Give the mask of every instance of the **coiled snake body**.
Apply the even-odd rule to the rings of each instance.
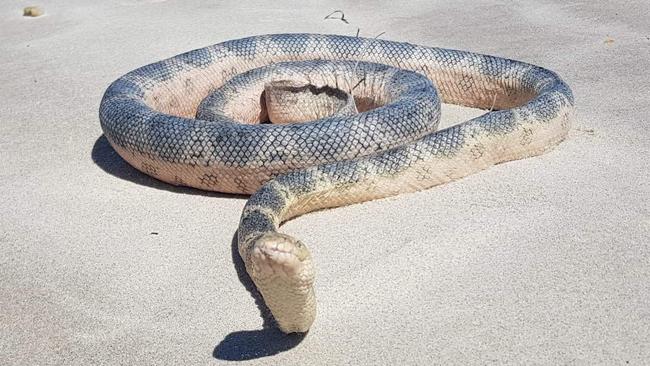
[[[315,317],[314,273],[311,255],[303,243],[276,230],[283,221],[307,212],[421,190],[472,174],[495,164],[541,154],[564,139],[570,127],[574,103],[571,90],[554,72],[526,63],[474,53],[356,37],[307,34],[283,34],[243,38],[199,49],[134,70],[112,83],[103,96],[99,114],[104,133],[116,151],[135,168],[168,183],[224,192],[253,193],[242,213],[238,235],[239,254],[283,332],[307,332]],[[270,112],[259,99],[267,83],[296,78],[316,94],[340,89],[352,94],[361,113],[343,113],[304,123],[260,124]],[[439,95],[442,102],[491,110],[484,115],[440,131],[435,131],[439,115]],[[325,60],[349,60],[331,63]]]

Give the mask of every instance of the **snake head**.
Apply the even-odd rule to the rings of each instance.
[[[314,271],[311,256],[306,246],[296,239],[288,235],[276,233],[267,233],[258,238],[253,245],[250,260],[249,274],[258,288],[282,331],[287,333],[308,331],[316,316],[316,304],[313,285],[314,281]]]
[[[290,278],[299,277],[303,277],[306,275],[305,271],[311,271],[311,255],[306,246],[298,240],[288,235],[279,233],[267,233],[257,239],[253,247],[252,254],[252,266],[256,277],[268,278],[280,275]]]

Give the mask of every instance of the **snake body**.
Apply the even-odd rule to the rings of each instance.
[[[492,165],[545,153],[565,138],[570,127],[574,102],[570,88],[552,71],[522,62],[469,52],[421,46],[406,43],[342,36],[306,34],[279,34],[233,40],[185,53],[132,71],[111,84],[102,99],[99,114],[104,133],[115,150],[132,165],[147,174],[173,184],[226,192],[253,193],[243,210],[238,231],[238,247],[247,269],[283,332],[307,332],[315,318],[314,268],[311,256],[303,242],[277,231],[283,221],[307,212],[421,190],[475,173]],[[261,80],[274,73],[259,68],[284,62],[307,61],[296,66],[287,65],[283,72],[299,72],[309,68],[334,67],[321,60],[351,60],[336,67],[347,69],[345,80],[363,79],[361,89],[353,91],[355,99],[378,90],[383,97],[371,99],[369,109],[353,116],[330,116],[311,122],[274,125],[258,124],[261,108],[247,114],[228,113],[228,97],[236,94],[236,79],[247,73],[248,80]],[[429,84],[421,81],[415,73],[423,75],[436,87],[442,102],[491,110],[484,115],[440,131],[434,131],[439,114],[437,95],[428,98],[421,93]],[[221,105],[220,112],[195,118],[199,106],[208,94],[212,100],[206,109]],[[330,84],[339,80],[325,77],[319,83]],[[415,72],[398,72],[392,68]]]

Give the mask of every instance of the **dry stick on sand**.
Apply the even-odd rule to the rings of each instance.
[[[335,20],[339,20],[347,24],[350,24],[348,20],[345,17],[345,13],[341,10],[336,10],[324,17],[325,20],[331,19]],[[375,41],[381,36],[387,32],[381,32],[371,39],[367,43],[363,45],[361,49],[359,55],[363,55],[367,48]],[[348,92],[353,96],[353,92],[360,84],[366,80],[365,74]],[[492,112],[495,106],[497,95],[498,94],[494,94],[492,102],[488,112]],[[356,74],[356,72],[359,61],[357,60],[352,74]],[[360,28],[358,26],[355,37],[359,37],[360,32]],[[340,14],[341,16],[339,19],[331,16],[335,14]]]
[[[345,18],[344,12],[340,10],[336,10],[334,11],[326,16],[325,15],[325,20],[329,19],[333,19],[342,21],[347,24],[349,24],[349,23]],[[331,16],[335,14],[340,14],[341,16],[340,18],[336,18]]]
[[[324,17],[325,21],[326,20],[330,19],[342,21],[347,24],[350,24],[348,20],[345,17],[345,13],[341,10],[336,10]],[[363,55],[367,48],[375,41],[381,36],[387,32],[381,32],[375,36],[365,44],[364,44],[360,50],[361,51],[359,55]],[[363,82],[366,80],[365,75],[349,90],[349,94],[353,95],[353,91]],[[491,106],[489,109],[489,112],[493,112],[496,101],[497,96],[498,95],[494,94]],[[356,74],[356,72],[359,61],[357,60],[352,74]],[[360,28],[358,26],[355,37],[359,37],[360,32]],[[335,14],[340,14],[341,16],[339,19],[331,16]]]
[[[324,17],[324,21],[330,19],[343,21],[344,23],[349,24],[348,20],[345,17],[345,13],[341,10],[336,10]],[[381,36],[387,32],[381,32],[364,44],[360,50],[360,52],[357,56],[363,55],[368,47]],[[360,84],[366,80],[365,73],[364,70],[364,75],[348,92],[354,97],[353,92]],[[354,67],[353,71],[353,75],[356,75],[357,67],[358,69],[359,60],[357,60]],[[359,37],[360,32],[360,28],[358,26],[355,37]],[[335,18],[331,16],[335,14],[339,14],[342,16],[339,18]]]
[[[378,39],[381,35],[385,34],[385,32],[381,32],[371,39],[362,47],[360,51],[363,51],[357,56],[363,55],[368,47]],[[352,93],[356,87],[366,80],[365,73],[364,76],[350,91],[350,95]],[[353,74],[356,74],[357,69],[359,62],[359,60],[357,60],[354,67]],[[357,36],[358,38],[359,31],[357,31]]]

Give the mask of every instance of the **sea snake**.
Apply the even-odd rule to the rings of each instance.
[[[550,150],[567,136],[573,116],[574,98],[568,85],[554,72],[527,63],[475,53],[377,39],[319,34],[277,34],[251,37],[224,42],[178,55],[137,69],[117,79],[107,88],[98,111],[103,132],[118,154],[140,171],[171,184],[232,193],[253,193],[244,207],[238,230],[238,248],[247,270],[283,332],[307,332],[315,319],[314,266],[309,251],[299,240],[278,232],[281,222],[308,212],[421,190],[475,173],[497,163],[534,156]],[[486,109],[485,115],[436,132],[441,102]],[[280,122],[282,114],[286,104],[288,118]]]

